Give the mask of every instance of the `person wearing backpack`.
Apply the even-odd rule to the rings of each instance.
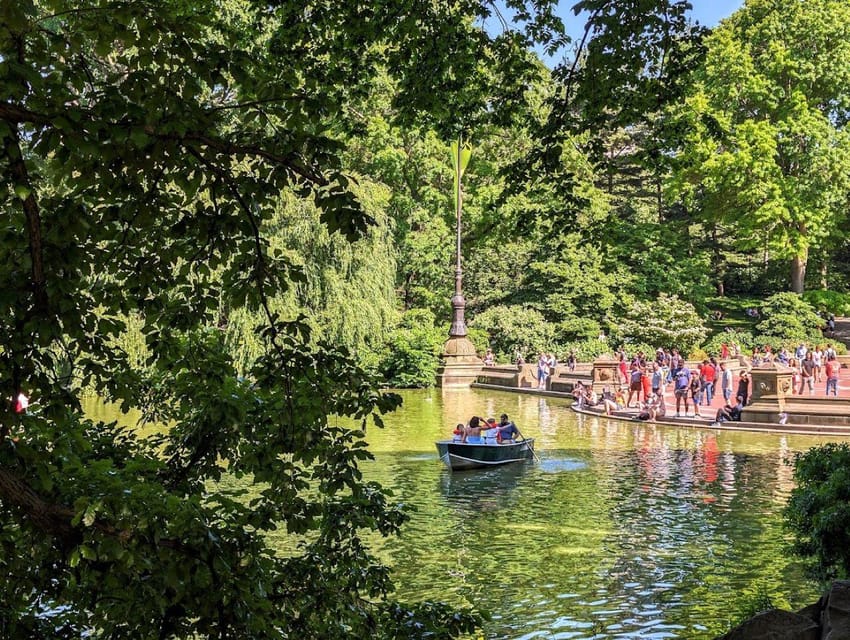
[[[684,410],[686,416],[688,411],[688,395],[690,388],[690,379],[691,377],[689,368],[683,364],[676,373],[674,380],[674,393],[676,401],[676,416],[681,418],[680,406],[684,400]]]

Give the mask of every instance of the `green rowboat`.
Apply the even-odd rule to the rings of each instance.
[[[534,458],[534,438],[512,443],[494,444],[475,444],[459,442],[448,440],[435,442],[441,461],[451,470],[460,470],[489,467],[523,461]]]

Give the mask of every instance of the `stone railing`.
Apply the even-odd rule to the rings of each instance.
[[[537,388],[537,382],[531,365],[526,364],[524,365],[500,365],[482,368],[477,377],[477,383],[519,389],[530,389]]]

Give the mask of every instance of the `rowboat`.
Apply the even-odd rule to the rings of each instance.
[[[459,470],[490,467],[532,459],[534,455],[534,439],[532,438],[513,443],[491,444],[475,444],[444,440],[435,443],[441,460],[451,470]]]

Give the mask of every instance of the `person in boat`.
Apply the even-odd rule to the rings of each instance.
[[[483,444],[484,440],[482,436],[483,420],[477,416],[473,416],[466,427],[464,435],[463,442],[473,444]]]
[[[452,442],[462,442],[465,431],[465,427],[462,423],[458,423],[456,427],[453,432]]]
[[[502,414],[500,417],[500,422],[498,432],[498,441],[501,443],[513,443],[520,434],[518,429],[514,423],[509,420],[507,414]]]
[[[496,422],[495,418],[488,418],[482,434],[483,435],[485,444],[498,444],[498,436],[500,431],[499,426]]]
[[[741,395],[737,396],[735,405],[726,404],[725,406],[718,409],[713,426],[715,426],[727,421],[740,421],[744,405],[744,399]]]

